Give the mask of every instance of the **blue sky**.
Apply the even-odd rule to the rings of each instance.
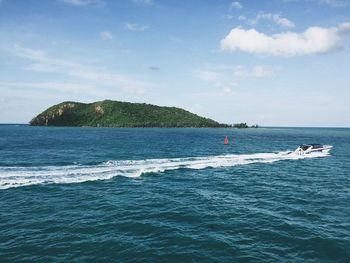
[[[277,126],[324,126],[350,127],[350,1],[340,0],[273,0],[269,1],[253,0],[230,1],[224,0],[166,0],[122,0],[118,1],[98,0],[0,0],[0,123],[26,123],[37,114],[51,105],[67,100],[72,101],[90,102],[108,99],[181,107],[201,115],[227,123],[246,122],[250,124]]]

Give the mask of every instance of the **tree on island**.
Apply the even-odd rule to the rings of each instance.
[[[249,127],[247,124],[248,123],[238,123],[236,124],[235,124],[231,127],[236,128],[240,128],[238,129],[245,128],[256,128],[260,127],[256,124]]]
[[[239,124],[234,124],[233,127],[236,128],[249,128],[249,126],[245,123],[237,123]]]

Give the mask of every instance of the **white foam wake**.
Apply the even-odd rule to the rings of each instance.
[[[117,176],[138,177],[146,173],[158,173],[166,171],[184,168],[191,169],[199,169],[225,167],[229,167],[254,163],[270,163],[282,160],[294,160],[308,158],[323,157],[329,155],[326,153],[315,153],[303,156],[287,152],[279,152],[277,153],[234,154],[228,155],[224,155],[201,157],[189,157],[183,158],[161,159],[131,160],[115,161],[110,161],[97,165],[81,165],[59,166],[27,167],[0,167],[0,189],[5,189],[15,187],[38,184],[59,183],[76,183],[99,180],[106,180]]]

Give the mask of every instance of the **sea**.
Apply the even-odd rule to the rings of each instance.
[[[0,125],[0,262],[350,262],[350,128],[268,128],[246,129],[207,129],[107,128],[33,127],[26,125]],[[322,153],[303,156],[288,153],[304,143],[332,144],[333,148],[329,154]],[[229,140],[229,145],[224,145],[225,135]]]

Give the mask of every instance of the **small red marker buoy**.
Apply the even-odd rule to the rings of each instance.
[[[227,145],[229,142],[227,135],[224,140],[224,144]]]

